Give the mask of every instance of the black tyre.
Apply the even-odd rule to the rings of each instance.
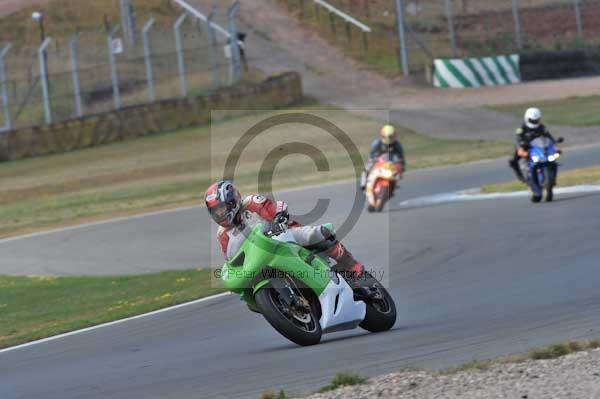
[[[548,187],[549,188],[544,189],[544,198],[545,202],[552,202],[554,197],[553,188],[552,186]]]
[[[545,173],[545,177],[543,185],[543,198],[545,202],[552,202],[553,200],[554,195],[553,191],[554,185],[554,181],[553,174],[550,169],[547,169]]]
[[[302,311],[289,309],[281,297],[279,291],[272,287],[284,287],[288,282],[282,279],[272,279],[269,285],[259,290],[255,296],[255,300],[268,323],[282,335],[291,341],[302,346],[307,346],[314,345],[320,342],[322,331],[319,322],[317,307],[314,296],[305,297],[310,303],[310,311]],[[297,289],[293,289],[295,295],[302,296]]]
[[[365,301],[366,305],[366,312],[365,319],[360,323],[360,327],[371,332],[381,332],[390,330],[395,324],[397,315],[394,301],[388,291],[384,288],[382,284],[369,274],[363,280],[368,287],[376,288],[380,293],[382,298]]]
[[[381,196],[375,209],[376,212],[382,212],[385,206],[385,205],[389,200],[390,196],[389,187],[388,187],[381,189]]]

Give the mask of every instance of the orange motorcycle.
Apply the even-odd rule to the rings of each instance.
[[[367,203],[367,208],[368,212],[382,212],[385,205],[394,194],[398,184],[399,179],[402,174],[402,168],[399,158],[385,154],[378,158],[369,173],[365,190]]]

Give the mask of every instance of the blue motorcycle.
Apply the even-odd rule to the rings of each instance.
[[[560,138],[555,141],[548,137],[538,137],[530,143],[528,158],[528,181],[532,194],[531,201],[537,203],[542,200],[549,202],[553,200],[554,195],[553,190],[556,184],[558,169],[558,164],[557,162],[561,155],[561,151],[557,148],[556,144],[564,142],[564,138]]]

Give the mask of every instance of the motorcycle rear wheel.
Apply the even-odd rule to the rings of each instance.
[[[393,299],[385,287],[370,274],[366,272],[364,277],[361,277],[361,281],[367,286],[376,288],[381,294],[382,299],[377,299],[366,301],[366,314],[364,320],[360,323],[360,327],[368,331],[376,333],[390,330],[395,324],[397,316],[395,304]]]
[[[310,303],[311,311],[307,312],[300,312],[288,309],[286,304],[280,297],[279,292],[273,287],[283,287],[288,283],[285,279],[273,278],[269,284],[258,291],[255,295],[255,300],[259,307],[263,316],[271,326],[287,339],[301,346],[308,346],[317,344],[321,341],[322,332],[317,313],[317,306],[314,301],[317,300],[310,296],[306,298]],[[295,296],[303,296],[296,288],[292,288]]]

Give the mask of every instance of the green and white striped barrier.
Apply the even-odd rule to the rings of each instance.
[[[520,57],[518,54],[511,55],[479,58],[451,59],[436,59],[434,62],[434,86],[441,88],[465,88],[504,85],[517,83],[521,83],[521,78],[519,65]]]

